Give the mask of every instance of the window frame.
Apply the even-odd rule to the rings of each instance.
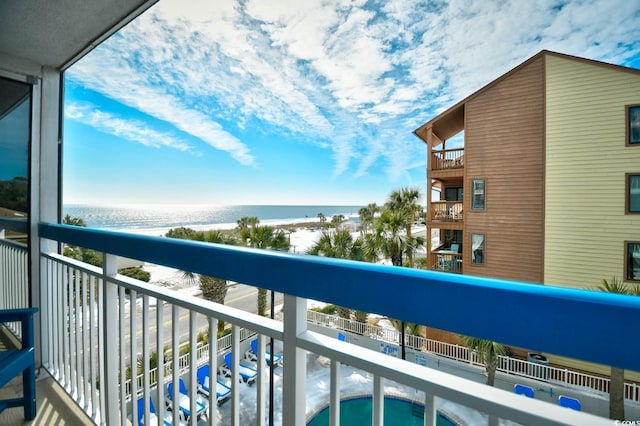
[[[486,233],[475,233],[471,232],[470,235],[470,245],[469,243],[470,250],[469,263],[473,266],[486,266]],[[479,263],[474,261],[473,248],[473,240],[475,235],[479,235],[482,236],[482,262]]]
[[[629,249],[631,244],[635,244],[640,245],[640,241],[636,240],[628,240],[624,242],[624,265],[623,276],[625,282],[640,283],[640,279],[636,279],[630,278],[630,273],[631,271],[629,263],[630,258],[629,257]]]
[[[632,109],[640,109],[640,104],[632,104],[628,105],[625,105],[625,146],[640,146],[640,140],[633,142],[631,140],[631,122],[630,117]]]
[[[472,178],[470,186],[471,187],[470,206],[470,210],[477,212],[486,211],[486,204],[487,184],[486,179],[482,178]],[[482,193],[483,197],[482,204],[482,208],[475,208],[475,182],[480,181],[483,183],[483,188]]]
[[[631,178],[636,177],[640,180],[640,172],[636,173],[626,173],[625,176],[625,214],[632,215],[640,215],[640,210],[636,211],[630,211],[631,205]]]

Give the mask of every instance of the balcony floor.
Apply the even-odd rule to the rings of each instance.
[[[33,421],[27,422],[23,419],[23,407],[9,408],[0,413],[0,424],[4,426],[23,425],[52,425],[59,426],[68,425],[91,424],[90,420],[75,404],[54,379],[43,373],[44,377],[37,380],[36,388],[37,408],[37,416]],[[0,399],[11,398],[22,394],[22,378],[20,374],[19,376],[0,390]]]

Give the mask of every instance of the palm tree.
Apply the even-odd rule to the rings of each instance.
[[[477,352],[485,366],[485,368],[487,375],[486,384],[490,386],[494,386],[496,369],[497,369],[499,361],[499,356],[504,355],[506,352],[504,345],[488,340],[467,336],[460,336],[463,345]]]
[[[306,252],[309,254],[328,257],[355,260],[363,260],[362,240],[359,237],[354,240],[352,234],[347,230],[344,229],[333,232],[323,232],[318,241]],[[340,317],[349,319],[351,316],[351,309],[341,307],[337,307],[338,314]],[[362,318],[363,314],[359,313],[357,318]],[[366,319],[366,312],[364,316]]]
[[[200,288],[202,292],[202,296],[206,299],[220,304],[224,304],[228,288],[226,280],[205,275],[200,275],[199,280]],[[224,321],[220,320],[218,322],[218,332],[222,332],[225,327]]]
[[[241,231],[245,229],[246,229],[257,226],[259,224],[259,220],[258,217],[252,216],[245,216],[237,220],[237,229]]]
[[[621,420],[625,420],[624,399],[624,369],[611,366],[610,377],[610,390],[609,413],[610,419]],[[619,280],[614,276],[610,281],[603,279],[600,286],[596,287],[603,292],[629,295],[638,295],[639,291],[637,285],[633,291],[623,281]]]
[[[240,237],[243,243],[247,246],[256,248],[288,251],[290,244],[283,230],[277,230],[270,226],[258,226],[257,223],[251,224],[247,227],[240,230]],[[266,316],[266,290],[259,288],[257,298],[257,306],[259,315]]]
[[[420,191],[416,188],[405,187],[391,193],[385,207],[391,210],[403,212],[405,219],[406,236],[411,237],[412,233],[411,229],[414,221],[421,213],[422,207],[417,203],[420,197]],[[413,267],[413,251],[407,253],[408,262],[410,267]]]
[[[362,233],[366,234],[368,230],[368,227],[372,224],[375,217],[375,214],[379,212],[380,210],[376,203],[371,203],[364,207],[360,208],[358,212],[361,225],[361,229]]]
[[[345,215],[339,214],[337,215],[332,216],[331,223],[333,227],[337,230],[340,224],[346,221]]]
[[[324,227],[324,225],[326,221],[326,216],[322,213],[321,212],[317,214],[317,216],[319,219],[321,227]]]

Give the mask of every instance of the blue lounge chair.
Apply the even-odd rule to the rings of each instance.
[[[514,393],[516,394],[523,395],[530,398],[534,398],[534,391],[531,387],[519,384],[515,384],[514,387]]]
[[[137,401],[138,417],[138,426],[144,426],[144,399],[140,397]],[[149,400],[150,406],[150,413],[149,420],[150,426],[159,425],[158,417],[157,412],[154,405],[152,399]],[[172,420],[170,414],[165,416],[163,423],[164,426],[172,426]]]
[[[247,366],[240,363],[238,372],[240,377],[245,383],[250,384],[254,383],[257,377],[257,370]],[[226,366],[227,367],[222,369],[224,376],[231,377],[232,359],[232,353],[230,352],[225,354],[224,358]]]
[[[569,397],[562,395],[560,395],[558,399],[558,404],[563,407],[570,408],[577,411],[581,411],[581,404],[579,400]]]
[[[25,420],[31,420],[35,418],[36,414],[36,402],[34,334],[33,315],[37,312],[38,308],[27,308],[21,309],[4,310],[0,311],[0,323],[11,322],[21,322],[22,340],[21,345],[21,349],[12,349],[4,351],[0,351],[0,388],[1,388],[19,374],[22,373],[22,377],[23,397],[0,400],[0,413],[6,408],[23,406]]]
[[[210,369],[208,364],[205,364],[197,369],[198,391],[202,393],[208,397],[210,393]],[[216,380],[216,398],[219,405],[231,396],[231,388],[226,385],[218,380]]]
[[[191,405],[191,398],[188,393],[186,386],[181,377],[179,383],[178,401],[180,410],[184,415],[186,420],[188,421],[191,415],[190,407]],[[202,415],[206,415],[207,408],[208,408],[206,404],[196,400],[196,418],[200,418]],[[168,383],[167,389],[169,400],[173,401],[174,395],[173,390],[173,383]]]
[[[265,351],[265,359],[268,365],[271,363],[271,359],[273,358],[274,365],[281,365],[282,359],[282,355],[276,354],[272,355],[270,351]],[[255,339],[250,342],[251,351],[248,354],[252,361],[257,361],[258,358],[257,339]]]

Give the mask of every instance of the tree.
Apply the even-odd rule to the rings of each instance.
[[[499,356],[506,354],[506,349],[502,344],[488,340],[467,336],[460,336],[463,345],[477,352],[485,366],[485,368],[487,375],[486,384],[490,386],[494,386],[495,376],[499,361]]]
[[[331,225],[337,230],[341,223],[342,224],[346,220],[345,216],[341,214],[336,215],[332,216],[331,221]]]
[[[321,212],[317,214],[317,216],[319,219],[321,227],[324,227],[326,220],[326,216],[322,213]]]
[[[405,219],[406,236],[410,238],[412,234],[411,228],[415,220],[421,213],[422,209],[418,202],[420,195],[418,188],[412,188],[406,187],[394,191],[390,194],[389,199],[386,204],[386,206],[389,210],[402,212]],[[413,267],[413,251],[409,251],[407,255],[408,262],[410,267]]]
[[[169,230],[165,235],[167,238],[188,239],[193,239],[193,236],[197,233],[194,229],[183,227],[174,228]]]
[[[610,419],[621,420],[625,420],[624,397],[624,369],[612,366],[610,372],[609,413]],[[629,288],[623,281],[619,280],[614,276],[610,281],[603,279],[601,283],[597,288],[601,291],[609,293],[628,295],[638,295],[639,291],[637,286],[633,289]]]
[[[227,286],[226,280],[200,274],[199,279],[200,288],[202,292],[202,296],[206,299],[224,305],[228,287]],[[220,320],[218,322],[218,332],[221,332],[225,327],[224,321]]]
[[[358,212],[361,225],[361,231],[366,234],[370,225],[373,223],[375,216],[380,210],[376,203],[371,203],[364,207],[360,208]]]
[[[318,240],[307,252],[308,254],[317,255],[328,257],[355,260],[363,260],[364,256],[362,245],[362,241],[359,237],[354,240],[351,234],[348,230],[345,229],[332,232],[323,232]],[[337,313],[341,318],[351,319],[351,309],[338,306]],[[362,319],[362,312],[357,316]],[[363,314],[366,322],[366,313]]]
[[[259,224],[259,220],[258,217],[252,216],[244,216],[246,217],[241,217],[237,222],[237,229],[241,231],[244,230],[255,227]]]
[[[270,226],[258,226],[257,222],[244,228],[240,229],[240,238],[244,245],[251,247],[263,249],[270,249],[288,251],[290,244],[283,230],[277,230]],[[266,289],[258,288],[257,303],[258,314],[266,317]]]

